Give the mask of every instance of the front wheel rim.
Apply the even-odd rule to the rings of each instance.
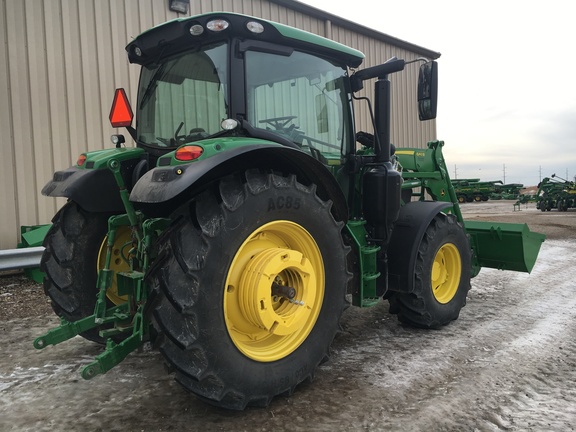
[[[230,266],[226,280],[223,306],[228,333],[236,347],[246,356],[259,362],[270,362],[284,358],[296,350],[307,338],[314,327],[320,313],[324,296],[324,267],[320,250],[310,233],[301,226],[291,221],[280,220],[263,225],[248,236],[236,253]],[[273,284],[295,289],[295,294],[292,299],[272,291]]]
[[[458,249],[453,243],[446,243],[441,246],[434,257],[431,274],[431,285],[433,294],[436,300],[441,304],[445,304],[451,301],[457,292],[460,282],[462,270],[462,263],[460,254]]]

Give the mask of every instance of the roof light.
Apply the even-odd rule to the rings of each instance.
[[[191,161],[195,160],[201,156],[203,152],[203,148],[199,146],[195,145],[184,145],[176,150],[175,158],[180,161]]]
[[[204,31],[204,27],[201,26],[203,25],[197,24],[194,25],[190,27],[190,31],[191,35],[196,36],[197,36],[201,35]]]
[[[116,128],[123,127],[130,127],[133,119],[133,114],[132,109],[129,102],[126,94],[123,88],[118,88],[120,89],[116,89],[112,106],[111,111],[109,117],[112,127]]]
[[[221,125],[222,129],[227,130],[234,130],[239,124],[237,120],[233,119],[224,119],[221,123]]]
[[[83,166],[86,161],[87,157],[86,154],[82,154],[78,157],[77,161],[77,165],[79,166]]]
[[[219,32],[224,30],[228,28],[229,26],[229,22],[223,19],[214,19],[216,20],[209,21],[206,26],[209,30],[216,32]]]
[[[262,24],[258,22],[254,21],[249,21],[246,25],[247,29],[253,33],[259,34],[263,32],[264,30],[264,28]]]

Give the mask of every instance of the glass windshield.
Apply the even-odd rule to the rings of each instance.
[[[227,43],[203,47],[197,51],[184,53],[167,59],[160,63],[142,67],[138,96],[137,134],[139,142],[150,146],[163,147],[172,147],[207,137],[221,130],[221,121],[227,117],[227,95],[226,91],[227,73]]]
[[[320,152],[326,156],[331,155],[339,158],[349,143],[350,107],[344,85],[346,69],[335,65],[323,59],[304,53],[295,51],[289,56],[261,52],[247,51],[246,58],[247,104],[249,122],[255,127],[268,130],[291,140],[313,154]]]

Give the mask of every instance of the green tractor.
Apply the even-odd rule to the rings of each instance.
[[[472,279],[482,266],[530,272],[544,237],[517,224],[464,223],[442,154],[442,142],[431,142],[426,149],[403,148],[396,151],[390,143],[390,75],[411,67],[418,61],[393,58],[381,65],[351,72],[363,63],[362,52],[288,26],[234,13],[211,13],[166,22],[138,36],[126,47],[129,61],[142,67],[134,114],[125,92],[117,89],[110,115],[112,127],[125,127],[137,146],[126,148],[122,134],[113,136],[114,148],[82,154],[74,166],[56,173],[41,192],[47,196],[68,198],[45,237],[41,269],[45,272],[44,287],[62,324],[33,341],[38,350],[79,335],[104,345],[103,352],[80,372],[86,380],[106,372],[147,341],[160,351],[180,384],[206,402],[229,409],[266,405],[277,395],[292,392],[298,384],[313,377],[316,368],[326,360],[342,314],[349,304],[366,308],[386,299],[402,322],[421,328],[439,328],[458,318]],[[418,89],[419,119],[430,120],[436,116],[437,63],[426,61],[420,67]],[[373,134],[354,130],[354,95],[372,78],[375,82]]]

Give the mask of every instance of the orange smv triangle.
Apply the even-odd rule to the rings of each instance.
[[[111,111],[109,117],[112,127],[116,128],[123,127],[127,127],[131,126],[133,118],[133,113],[125,91],[122,87],[118,89],[116,89],[112,106]]]

